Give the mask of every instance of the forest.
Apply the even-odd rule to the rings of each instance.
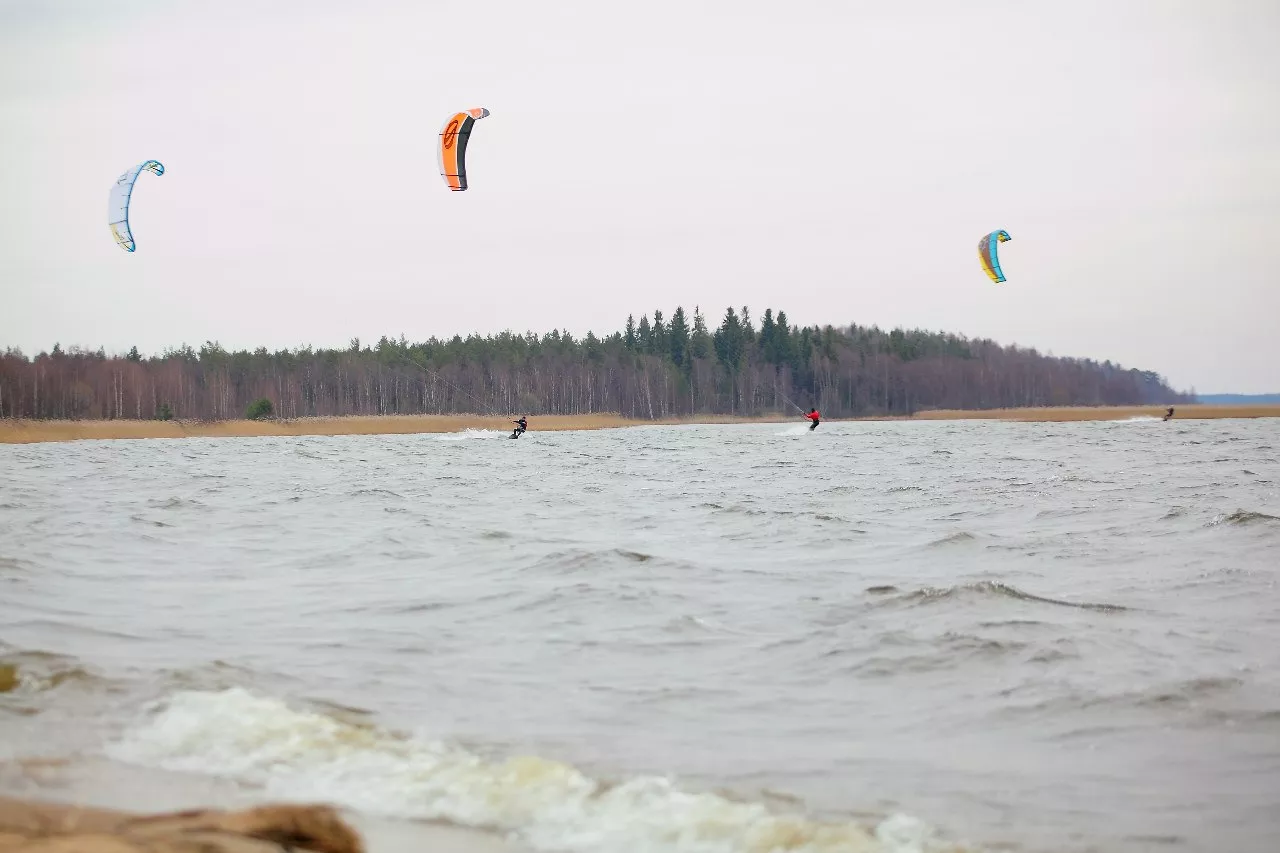
[[[979,409],[1012,407],[1174,404],[1194,401],[1194,396],[1173,391],[1159,374],[1105,362],[1040,354],[1036,350],[937,332],[858,326],[796,326],[770,308],[755,320],[747,307],[728,308],[713,330],[697,307],[690,316],[680,306],[668,317],[659,309],[602,338],[590,332],[579,339],[567,332],[456,336],[413,343],[384,337],[372,346],[353,338],[345,349],[229,350],[210,340],[196,350],[186,345],[157,355],[117,354],[57,345],[32,357],[10,347],[0,357],[0,417],[40,419],[154,419],[219,420],[243,418],[254,404],[280,418],[410,414],[618,414],[642,420],[711,414],[749,416],[786,413],[816,405],[826,418],[910,414],[927,409]]]

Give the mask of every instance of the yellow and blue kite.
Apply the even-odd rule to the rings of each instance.
[[[998,244],[1011,240],[1010,234],[1003,230],[998,230],[984,236],[978,244],[979,257],[984,270],[993,282],[1000,283],[1007,281],[1000,267],[997,250]]]

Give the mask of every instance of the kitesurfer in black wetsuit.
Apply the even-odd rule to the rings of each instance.
[[[1170,419],[1174,417],[1174,407],[1169,407],[1166,414],[1162,420],[1166,421]]]
[[[522,415],[520,419],[513,421],[516,426],[511,437],[512,438],[519,438],[527,429],[527,417]]]

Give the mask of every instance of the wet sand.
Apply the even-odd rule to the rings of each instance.
[[[358,416],[259,421],[237,420],[203,422],[179,420],[167,421],[133,420],[75,421],[0,420],[0,443],[24,443],[100,439],[406,434],[459,432],[469,430],[511,430],[510,420],[480,415],[407,415],[378,417]],[[957,420],[986,419],[1032,422],[1052,422],[1122,420],[1141,417],[1162,418],[1166,408],[1157,406],[1128,406],[1124,407],[1050,407],[979,410],[941,410],[920,412],[910,416],[888,416],[834,420]],[[631,419],[615,414],[551,415],[530,418],[531,431],[591,430],[665,424],[709,424],[801,422],[800,416],[777,415],[756,417],[706,416],[652,420]],[[1240,406],[1216,405],[1186,405],[1176,407],[1175,420],[1280,417],[1280,405]]]

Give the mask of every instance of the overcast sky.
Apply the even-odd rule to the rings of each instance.
[[[228,348],[345,345],[348,340],[553,329],[609,333],[634,314],[700,305],[714,326],[727,305],[785,309],[792,322],[924,327],[1160,371],[1182,390],[1251,392],[1280,391],[1280,5],[1273,0],[917,0],[554,2],[248,2],[0,1],[0,343],[34,352],[55,344],[150,352],[217,339]],[[476,124],[468,153],[469,192],[450,193],[438,173],[435,146],[446,116],[479,105],[493,114]],[[121,251],[107,228],[107,193],[119,173],[152,157],[168,172],[140,176],[130,215],[138,252]],[[1003,227],[1014,239],[1000,248],[1007,284],[991,284],[976,260],[980,236]]]

